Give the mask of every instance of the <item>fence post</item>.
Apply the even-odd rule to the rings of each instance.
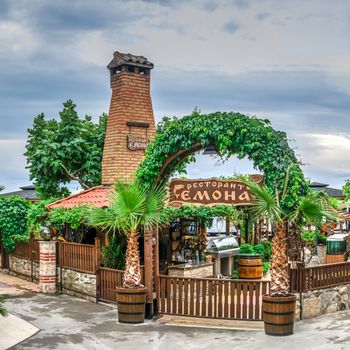
[[[39,241],[39,250],[40,254],[39,263],[39,288],[42,293],[51,294],[56,293],[56,241]]]
[[[100,298],[100,274],[101,254],[101,245],[100,238],[96,237],[95,240],[95,263],[96,283],[96,302],[98,302]]]
[[[144,284],[146,288],[146,318],[150,319],[154,316],[153,303],[153,279],[154,275],[153,270],[153,262],[152,241],[153,243],[152,235],[152,231],[144,229]]]

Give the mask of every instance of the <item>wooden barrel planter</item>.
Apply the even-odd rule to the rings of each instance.
[[[295,311],[296,303],[296,296],[292,294],[288,296],[277,296],[263,295],[263,317],[264,321],[265,333],[269,335],[282,336],[289,335],[293,334],[294,330]]]
[[[257,254],[245,254],[247,255],[241,254],[243,255],[239,255],[238,268],[239,279],[259,279],[263,277],[263,273],[261,256]]]
[[[117,288],[117,294],[118,316],[118,322],[123,323],[134,324],[143,323],[145,318],[146,288],[137,288],[133,289],[125,288]]]

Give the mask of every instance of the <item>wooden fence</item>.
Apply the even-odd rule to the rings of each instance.
[[[81,272],[95,274],[98,267],[100,263],[100,255],[101,253],[99,244],[91,245],[75,243],[61,242],[59,244],[58,253],[59,257],[58,259],[60,267],[75,270]]]
[[[269,292],[269,281],[250,281],[203,278],[186,278],[166,276],[158,276],[157,300],[158,314],[167,314],[185,316],[225,319],[258,320],[262,320],[262,296]]]
[[[15,250],[14,248],[13,256],[23,259],[31,260],[32,261],[39,262],[39,241],[35,239],[31,239],[28,243],[16,243]]]
[[[327,288],[343,284],[350,283],[350,262],[341,262],[343,263],[338,263],[326,265],[321,265],[312,267],[293,269],[290,270],[290,288],[291,292],[304,292],[321,289]]]
[[[106,302],[110,302],[117,303],[116,294],[116,287],[122,287],[123,281],[124,271],[122,270],[113,269],[102,267],[100,267],[98,271],[97,282],[97,299]],[[145,267],[141,266],[142,281],[144,284],[144,268]]]

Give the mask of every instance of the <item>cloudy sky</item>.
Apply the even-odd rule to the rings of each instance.
[[[152,73],[152,94],[155,116],[158,122],[165,115],[187,115],[197,106],[202,112],[225,111],[237,111],[270,119],[274,128],[286,131],[298,156],[306,164],[303,168],[307,177],[339,187],[350,177],[350,0],[202,0],[194,1],[38,0],[0,0],[0,183],[10,191],[29,183],[23,155],[26,138],[26,129],[31,126],[34,116],[41,112],[50,117],[56,117],[64,100],[71,98],[76,102],[80,115],[88,114],[96,117],[108,109],[110,94],[108,72],[106,68],[115,50],[144,55],[156,65]],[[234,171],[250,171],[248,162],[233,159],[223,167],[214,167],[215,161],[202,155],[197,163],[190,167],[190,175],[198,177],[228,174]]]

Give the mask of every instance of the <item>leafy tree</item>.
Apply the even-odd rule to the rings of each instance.
[[[6,188],[4,186],[0,185],[0,192],[4,190]]]
[[[103,114],[99,117],[99,121],[95,124],[90,116],[86,116],[81,119],[75,110],[76,106],[71,99],[63,103],[63,109],[59,114],[59,120],[53,119],[46,120],[44,113],[38,115],[34,120],[33,127],[28,130],[28,136],[25,155],[30,173],[30,179],[34,181],[37,190],[40,194],[42,198],[61,197],[69,194],[69,189],[65,186],[73,180],[77,181],[84,188],[88,188],[101,183],[101,177],[102,155],[105,135],[107,115]]]
[[[347,181],[346,179],[344,186],[342,188],[343,194],[347,197],[345,198],[350,199],[350,179],[348,179]]]
[[[146,189],[137,182],[130,184],[117,184],[115,189],[111,194],[109,199],[110,205],[107,209],[100,208],[96,208],[91,211],[90,218],[90,223],[92,226],[99,227],[109,232],[123,232],[128,238],[126,254],[126,264],[123,283],[124,288],[138,288],[142,287],[141,281],[140,256],[138,244],[139,230],[140,226],[144,226],[146,230],[162,222],[162,216],[164,196],[164,191],[156,188]]]

